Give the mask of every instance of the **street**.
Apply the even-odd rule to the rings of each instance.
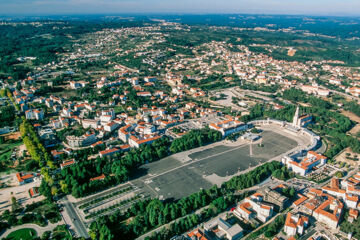
[[[67,198],[67,195],[65,198],[60,201],[63,205],[64,207],[64,211],[61,212],[66,223],[70,225],[70,228],[73,228],[75,231],[78,237],[90,238],[89,237],[86,227],[80,219],[73,205]]]

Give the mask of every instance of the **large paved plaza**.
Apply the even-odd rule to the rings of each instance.
[[[196,151],[188,151],[179,155],[165,158],[159,161],[142,166],[139,170],[139,177],[131,182],[148,192],[150,195],[159,197],[164,199],[169,198],[177,199],[198,191],[202,188],[210,188],[214,183],[209,180],[208,175],[216,176],[225,180],[238,173],[265,162],[290,150],[298,146],[298,142],[284,135],[266,130],[261,133],[263,147],[256,144],[252,144],[252,155],[250,155],[250,143],[240,140],[240,144],[228,144],[224,141],[213,145],[197,149]]]

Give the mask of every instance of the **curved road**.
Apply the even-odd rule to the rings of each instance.
[[[17,230],[26,228],[30,228],[34,229],[37,233],[40,238],[44,232],[47,231],[52,231],[55,227],[59,225],[58,223],[54,224],[49,223],[47,226],[43,227],[40,226],[36,224],[25,224],[18,226],[16,226],[12,228],[5,231],[1,236],[2,239],[5,238],[11,233]]]

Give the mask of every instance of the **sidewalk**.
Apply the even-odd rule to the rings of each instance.
[[[37,234],[40,238],[44,232],[48,231],[52,231],[55,227],[64,223],[62,219],[60,222],[54,224],[48,223],[48,225],[44,227],[42,227],[36,224],[30,224],[32,223],[16,226],[6,230],[0,237],[2,238],[6,238],[9,234],[17,230],[26,228],[30,228],[34,229],[37,233]]]

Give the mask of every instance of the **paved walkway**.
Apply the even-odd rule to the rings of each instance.
[[[0,213],[6,210],[10,210],[11,212],[11,197],[15,197],[20,204],[24,206],[31,203],[40,201],[44,199],[44,197],[43,196],[39,196],[34,198],[30,198],[28,191],[30,188],[35,187],[39,187],[42,181],[38,180],[33,182],[26,184],[18,186],[18,185],[10,187],[0,189]],[[16,178],[15,173],[11,173],[11,178]]]
[[[44,232],[47,231],[51,231],[57,226],[62,223],[60,222],[54,224],[48,223],[48,225],[44,227],[42,227],[36,224],[25,224],[17,226],[11,228],[6,230],[0,237],[1,237],[1,239],[5,238],[11,233],[17,230],[26,228],[30,228],[34,229],[37,233],[37,234],[40,238]]]

